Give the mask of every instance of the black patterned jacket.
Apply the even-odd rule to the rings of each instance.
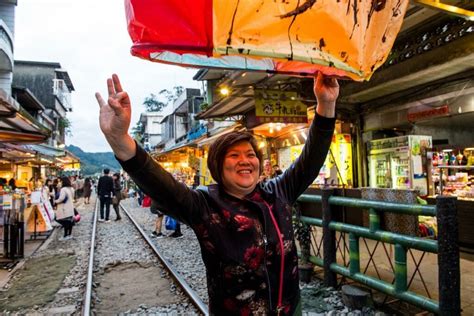
[[[144,192],[159,204],[159,209],[193,228],[200,243],[202,257],[206,267],[210,309],[210,313],[216,315],[256,315],[273,314],[292,315],[300,299],[296,249],[294,241],[291,210],[295,201],[307,188],[317,176],[325,160],[333,135],[335,120],[316,115],[301,155],[282,175],[265,182],[260,182],[252,193],[240,200],[224,192],[218,184],[192,190],[177,181],[157,163],[141,148],[137,146],[136,156],[127,161],[121,163],[123,167]]]

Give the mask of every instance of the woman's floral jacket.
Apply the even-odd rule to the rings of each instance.
[[[212,185],[192,190],[177,181],[156,162],[141,148],[137,146],[136,156],[122,163],[123,167],[146,194],[156,201],[162,211],[173,216],[191,227],[199,240],[203,260],[206,267],[210,309],[210,313],[216,315],[260,315],[271,314],[292,315],[300,299],[296,249],[294,241],[292,222],[292,205],[318,175],[319,171],[325,160],[333,135],[335,120],[316,115],[301,155],[282,175],[265,182],[260,182],[252,193],[241,200],[225,193],[219,185]]]

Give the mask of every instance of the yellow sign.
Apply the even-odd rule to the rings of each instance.
[[[255,90],[255,110],[257,119],[262,123],[273,122],[296,123],[307,123],[307,109],[306,105],[297,99],[298,96],[296,92],[291,92],[271,90]]]
[[[350,187],[353,185],[352,168],[352,153],[351,138],[349,134],[336,134],[333,136],[333,140],[330,147],[330,152],[327,157],[325,165],[329,169],[334,168],[331,173],[337,176],[338,181],[337,181],[339,185],[345,185]]]

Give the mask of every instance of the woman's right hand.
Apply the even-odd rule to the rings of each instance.
[[[99,117],[100,127],[108,142],[112,148],[116,156],[121,160],[125,161],[135,156],[136,150],[136,145],[134,141],[128,133],[131,120],[131,106],[130,99],[127,92],[123,91],[120,81],[117,75],[113,73],[112,78],[107,78],[108,98],[106,103],[98,91],[95,95],[100,107],[100,115]]]

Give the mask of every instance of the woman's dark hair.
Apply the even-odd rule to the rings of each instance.
[[[8,184],[12,189],[16,189],[16,182],[14,178],[11,178],[8,183]]]
[[[62,187],[71,187],[71,182],[69,178],[65,176],[61,176],[63,177],[60,177],[60,179],[62,183]]]
[[[237,143],[244,141],[249,142],[256,154],[259,161],[262,161],[263,156],[259,149],[258,150],[257,142],[253,135],[247,132],[231,132],[220,137],[213,143],[211,145],[209,149],[207,162],[208,168],[214,180],[219,184],[223,183],[222,180],[222,172],[224,159],[228,149]],[[262,164],[260,165],[259,175],[262,171]]]
[[[86,178],[85,179],[85,184],[90,184],[91,183],[91,179],[88,177]]]

